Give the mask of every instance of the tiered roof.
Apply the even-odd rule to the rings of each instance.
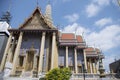
[[[70,40],[75,39],[75,35],[72,33],[63,33],[62,32],[61,39],[66,40]]]
[[[98,57],[101,53],[101,51],[97,48],[89,47],[85,49],[86,56],[89,57]],[[103,56],[103,55],[104,54],[100,55]]]
[[[61,33],[60,37],[59,35],[59,40],[60,46],[65,46],[63,45],[72,46],[77,46],[75,47],[79,49],[84,48],[85,52],[88,58],[89,57],[97,57],[100,52],[101,54],[101,52],[98,48],[88,47],[86,45],[85,41],[84,41],[82,36],[80,35],[76,35],[73,33]]]
[[[59,40],[60,46],[66,46],[64,45],[71,46],[76,46],[76,48],[85,48],[86,46],[86,44],[84,40],[83,42],[82,36],[73,34],[74,33],[61,33],[60,37],[59,35]]]

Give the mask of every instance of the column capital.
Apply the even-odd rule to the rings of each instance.
[[[57,35],[55,34],[57,33],[53,32],[53,36]]]
[[[23,35],[23,32],[20,32],[20,35]]]
[[[65,47],[68,48],[68,46]]]
[[[46,32],[42,32],[42,36],[45,36],[46,34]]]
[[[74,51],[77,51],[76,47],[75,49],[74,47]]]

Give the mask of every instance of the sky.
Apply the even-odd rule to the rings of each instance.
[[[119,53],[120,47],[120,7],[117,3],[117,0],[50,0],[50,3],[52,7],[52,18],[55,26],[60,30],[65,33],[74,33],[77,35],[82,35],[88,46],[96,47],[102,50],[102,52],[105,56],[105,59],[103,60],[106,71],[109,71],[109,65],[112,61],[113,63],[115,59],[120,59],[120,51]],[[37,0],[1,0],[0,3],[0,16],[2,16],[2,14],[8,10],[9,10],[12,16],[11,23],[12,24],[10,24],[12,28],[18,28],[20,24],[22,24],[25,20],[27,18],[30,16],[36,7],[37,5]],[[44,15],[45,11],[45,8],[48,3],[49,0],[38,0],[38,5],[41,9],[42,14]]]

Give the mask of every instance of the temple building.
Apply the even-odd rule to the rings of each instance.
[[[2,16],[0,16],[0,66],[1,64],[2,58],[5,50],[8,38],[10,33],[9,33],[8,29],[10,29],[11,28],[9,22],[10,24],[11,15],[9,11],[6,11],[5,14],[4,12]]]
[[[7,42],[9,35],[9,33],[7,29],[9,28],[9,24],[8,23],[4,21],[0,21],[0,65],[2,60],[2,59],[4,52],[4,51],[6,47]]]
[[[34,77],[39,77],[41,74],[46,73],[50,70],[54,68],[58,68],[69,67],[73,74],[85,73],[84,72],[91,74],[100,74],[99,70],[103,69],[103,73],[104,73],[103,64],[102,65],[102,60],[104,57],[99,49],[91,47],[88,47],[86,43],[83,39],[81,35],[76,35],[72,33],[63,33],[61,32],[54,26],[51,15],[52,13],[50,4],[48,4],[46,8],[45,14],[43,15],[39,7],[36,7],[36,8],[33,12],[28,19],[24,20],[26,21],[16,29],[9,29],[10,34],[9,37],[2,61],[0,66],[0,70],[1,72],[6,70],[9,72],[7,76],[14,76],[23,77],[27,76]],[[102,55],[103,57],[101,58],[98,56]],[[101,69],[99,68],[100,66],[101,68]]]

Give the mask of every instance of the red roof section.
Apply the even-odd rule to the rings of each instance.
[[[76,37],[78,42],[83,42],[82,36],[78,35]]]
[[[75,39],[75,35],[72,33],[62,33],[61,39]]]

